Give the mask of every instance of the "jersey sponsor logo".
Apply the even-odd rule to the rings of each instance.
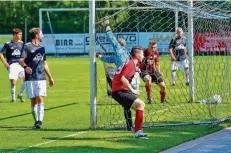
[[[175,48],[179,50],[181,49],[185,49],[185,46],[182,44],[179,45]]]
[[[33,61],[43,61],[43,57],[40,53],[36,55],[33,59]]]
[[[14,56],[20,56],[21,54],[21,52],[17,49],[15,49],[11,55]]]

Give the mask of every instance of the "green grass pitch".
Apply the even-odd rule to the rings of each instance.
[[[133,133],[120,129],[110,129],[100,128],[95,130],[89,129],[90,123],[89,91],[90,86],[89,65],[89,58],[48,58],[47,60],[55,81],[55,87],[48,87],[48,97],[45,98],[45,110],[44,123],[41,130],[36,130],[32,129],[33,121],[30,111],[30,104],[29,99],[23,103],[17,102],[13,104],[10,103],[10,95],[7,71],[1,63],[0,70],[0,152],[41,153],[51,152],[60,153],[100,153],[105,152],[110,153],[125,153],[129,152],[136,153],[151,153],[160,151],[174,146],[181,143],[221,129],[231,124],[230,122],[218,125],[212,128],[208,126],[195,125],[187,126],[146,128],[143,130],[149,135],[149,140],[134,139]],[[183,73],[179,72],[177,76],[177,87],[170,87],[170,80],[169,62],[168,57],[161,57],[161,68],[164,73],[167,88],[169,104],[165,106],[159,104],[159,99],[158,88],[154,86],[153,96],[157,103],[151,106],[146,104],[146,110],[145,123],[151,122],[156,123],[180,121],[201,120],[212,119],[208,112],[208,106],[199,105],[198,103],[188,104],[188,91],[185,86]],[[226,57],[195,57],[195,68],[201,73],[195,73],[196,80],[195,99],[198,100],[202,98],[216,93],[221,94],[219,90],[229,90],[229,85],[226,79],[229,78],[229,68],[225,67],[226,62],[231,60]],[[105,126],[104,121],[123,124],[123,116],[118,105],[110,100],[114,105],[109,105],[101,99],[105,94],[105,81],[102,62],[97,60],[98,75],[97,73],[98,91],[98,99],[100,105],[96,108],[99,114],[98,119],[98,123],[101,128]],[[222,95],[222,97],[226,103],[216,108],[217,110],[213,112],[212,116],[221,117],[227,116],[231,111],[227,107],[230,103],[228,95]],[[142,83],[141,88],[141,99],[145,100],[145,91]],[[223,80],[223,84],[214,82]],[[221,64],[213,64],[214,60],[219,63]],[[214,76],[220,77],[218,81]],[[17,92],[19,89],[19,83],[18,81]],[[219,72],[215,69],[223,69]],[[204,65],[200,64],[204,62]]]

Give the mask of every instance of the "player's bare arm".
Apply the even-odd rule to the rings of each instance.
[[[121,77],[121,81],[124,85],[126,87],[132,92],[137,95],[139,95],[139,93],[140,95],[139,90],[134,90],[127,79],[123,76]]]
[[[10,67],[6,60],[5,59],[2,53],[0,53],[0,58],[5,67],[8,68]]]
[[[155,65],[155,69],[159,72],[160,72],[160,65],[158,61]]]
[[[53,79],[50,71],[48,65],[46,61],[44,61],[44,66],[47,77],[49,78],[49,82],[50,86],[53,86],[54,84],[54,80]]]
[[[25,58],[20,58],[19,63],[25,70],[26,73],[28,74],[32,74],[32,69],[28,66],[25,64],[24,59]]]
[[[185,47],[184,52],[185,56],[187,56],[187,49]]]
[[[176,59],[173,53],[173,48],[169,48],[169,50],[170,56],[173,61],[176,61]]]

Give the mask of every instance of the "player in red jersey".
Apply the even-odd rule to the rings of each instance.
[[[159,57],[159,53],[157,50],[157,43],[155,40],[151,40],[149,43],[149,47],[144,52],[144,59],[141,65],[140,64],[141,74],[140,72],[141,77],[145,83],[145,85],[147,96],[147,100],[149,104],[155,103],[154,102],[152,99],[152,88],[151,86],[153,82],[157,84],[160,88],[160,98],[162,103],[166,103],[167,102],[165,98],[166,96],[166,86],[164,82],[162,77],[163,75],[161,71],[160,72]]]
[[[118,103],[124,107],[124,109],[130,109],[131,107],[136,111],[135,126],[134,133],[135,131],[135,137],[138,138],[144,138],[147,136],[144,132],[143,134],[142,128],[144,112],[144,107],[145,105],[143,101],[139,99],[136,95],[139,95],[139,90],[136,89],[136,90],[132,88],[131,83],[133,77],[134,77],[136,70],[137,65],[142,62],[142,61],[144,57],[143,52],[143,48],[139,47],[133,47],[131,53],[132,57],[129,61],[118,68],[114,76],[112,83],[112,98],[116,100]]]

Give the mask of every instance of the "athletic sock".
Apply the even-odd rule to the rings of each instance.
[[[161,102],[164,102],[165,100],[166,95],[166,91],[162,92],[160,90],[160,96]]]
[[[176,72],[175,70],[171,72],[171,76],[172,82],[173,84],[175,82]]]
[[[150,84],[146,85],[145,85],[147,96],[148,99],[151,99],[152,98],[151,94],[152,92],[152,88]]]
[[[144,112],[143,110],[136,110],[135,126],[135,131],[133,132],[136,132],[142,129],[143,120]]]
[[[22,96],[23,91],[24,93],[25,88],[25,84],[24,81],[21,85],[21,87],[20,91],[18,95],[21,96]]]
[[[38,121],[38,109],[37,111],[38,104],[35,104],[35,105],[31,107],[32,117],[33,115],[34,121]]]
[[[44,103],[40,103],[40,105],[39,103],[37,109],[38,113],[38,121],[43,121],[44,113]]]
[[[11,84],[11,94],[12,100],[13,100],[17,99],[15,97],[16,86],[12,86]]]
[[[129,110],[124,109],[124,113],[126,124],[128,129],[131,129],[132,125],[132,116],[130,108]]]
[[[185,72],[186,82],[189,82],[189,69],[185,69]]]

